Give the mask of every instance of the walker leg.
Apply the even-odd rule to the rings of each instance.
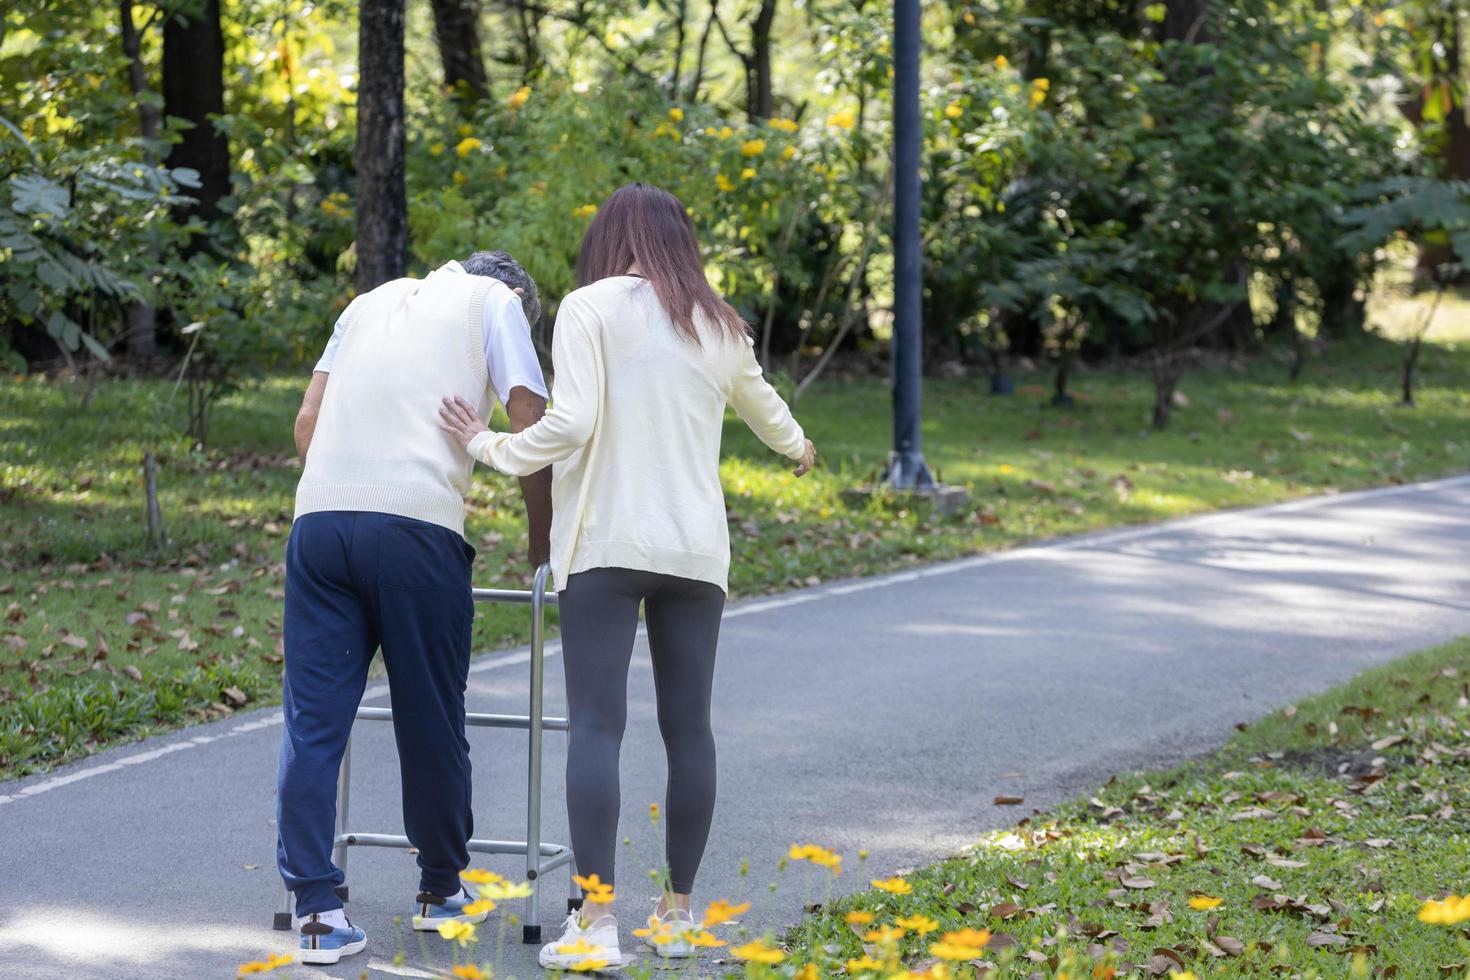
[[[526,900],[523,934],[523,944],[541,943],[541,930],[539,917],[541,788],[544,652],[544,617],[545,587],[549,566],[544,564],[537,571],[532,588],[531,617],[530,698],[528,717],[528,790],[527,799],[526,874],[532,893]]]
[[[283,881],[281,889],[281,896],[278,908],[273,917],[272,929],[280,931],[289,931],[292,927],[291,893],[285,886]]]
[[[574,859],[568,864],[569,884],[569,896],[567,902],[568,914],[580,910],[584,904],[584,900],[582,888],[575,879],[579,873]]]
[[[352,741],[350,733],[339,770],[336,806],[335,837],[338,842],[333,846],[332,863],[345,874],[348,854],[348,845],[343,838],[347,826],[350,801],[350,785]],[[348,887],[344,880],[342,885],[334,886],[334,892],[344,904],[348,899]]]

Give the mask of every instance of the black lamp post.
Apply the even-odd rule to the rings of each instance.
[[[922,326],[922,263],[920,229],[922,119],[920,107],[920,0],[894,0],[894,130],[895,202],[894,213],[895,291],[892,348],[892,377],[894,440],[885,481],[894,490],[925,490],[935,485],[921,450]]]

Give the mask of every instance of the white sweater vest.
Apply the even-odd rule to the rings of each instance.
[[[482,310],[492,279],[439,270],[422,280],[401,279],[388,282],[356,299],[345,315],[346,329],[331,372],[296,496],[295,516],[324,511],[372,511],[419,519],[463,534],[465,495],[474,461],[438,424],[441,398],[462,395],[484,417],[491,403],[482,339]]]

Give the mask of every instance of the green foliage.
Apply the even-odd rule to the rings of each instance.
[[[1339,240],[1344,248],[1364,253],[1380,248],[1401,235],[1411,236],[1432,245],[1448,246],[1454,255],[1470,257],[1470,182],[1426,177],[1397,177],[1363,186],[1356,194],[1358,203],[1343,214],[1342,222],[1348,229]],[[1462,270],[1462,263],[1444,263],[1437,272],[1447,281]]]
[[[7,273],[0,281],[0,319],[42,327],[65,350],[76,354],[84,345],[91,354],[105,361],[114,335],[105,326],[119,322],[113,314],[123,304],[145,296],[146,254],[179,230],[166,219],[167,208],[185,201],[180,189],[198,185],[197,174],[180,169],[172,171],[117,159],[107,150],[45,146],[56,155],[45,159],[17,127],[0,117],[6,139],[0,146],[0,167],[11,174],[0,188],[0,262]]]

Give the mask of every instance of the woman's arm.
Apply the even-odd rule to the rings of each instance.
[[[525,477],[573,454],[590,440],[597,421],[602,389],[602,355],[595,309],[571,297],[559,309],[554,332],[552,358],[555,373],[551,406],[541,420],[515,434],[488,431],[469,405],[461,399],[445,400],[440,412],[444,430],[456,436],[472,457],[507,474]]]
[[[806,439],[802,428],[795,420],[787,404],[766,380],[754,354],[753,343],[748,340],[742,344],[741,361],[733,379],[730,402],[739,416],[769,448],[798,462],[797,475],[804,475],[811,467],[815,451],[810,441]]]

